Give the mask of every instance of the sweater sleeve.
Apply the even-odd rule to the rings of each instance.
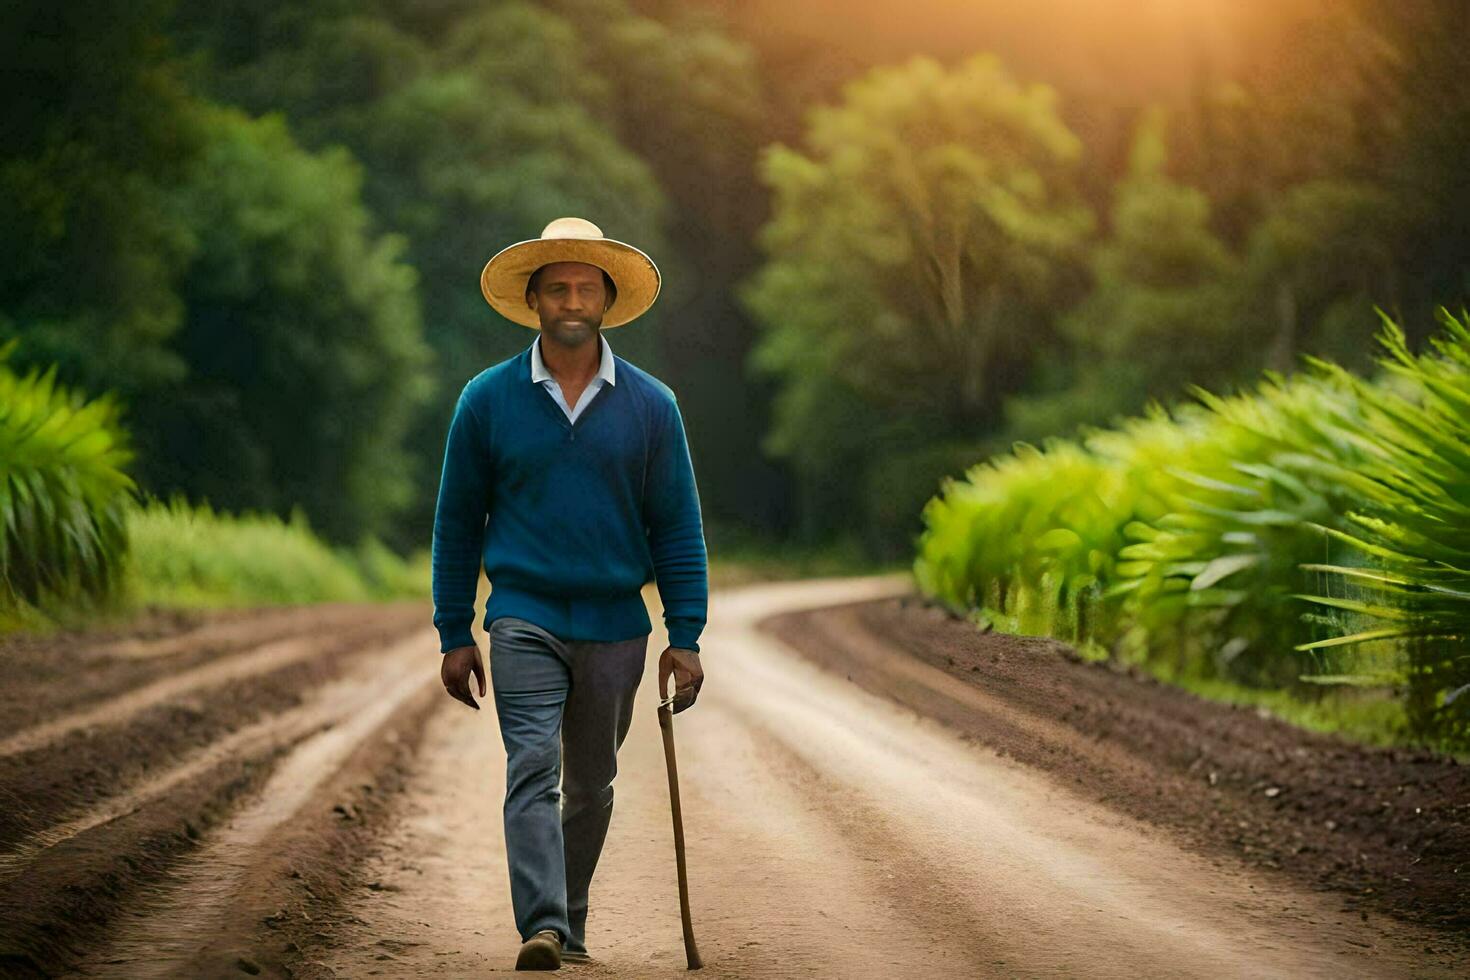
[[[677,402],[672,402],[661,427],[650,462],[645,502],[645,522],[670,646],[699,652],[698,638],[706,623],[708,592],[707,555],[697,488],[683,423]]]
[[[491,488],[488,443],[484,440],[480,422],[468,400],[467,393],[462,393],[455,409],[448,434],[434,522],[431,555],[433,621],[441,640],[441,653],[476,643],[471,633]]]

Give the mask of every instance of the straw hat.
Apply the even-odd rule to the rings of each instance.
[[[539,238],[513,244],[496,253],[485,266],[481,275],[482,292],[491,306],[508,320],[539,330],[539,315],[527,305],[525,297],[529,277],[539,267],[549,263],[566,261],[583,262],[600,268],[612,278],[617,290],[616,300],[603,316],[602,328],[617,327],[638,317],[652,305],[660,290],[661,278],[656,266],[648,255],[631,245],[604,237],[602,231],[592,222],[576,217],[561,217],[548,224]]]

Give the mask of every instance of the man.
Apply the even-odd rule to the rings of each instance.
[[[617,752],[625,738],[652,627],[640,589],[656,579],[670,643],[659,659],[660,698],[671,673],[675,680],[674,712],[694,704],[703,680],[698,641],[707,616],[707,559],[695,477],[675,393],[654,377],[613,353],[601,331],[629,322],[650,308],[662,284],[653,260],[631,245],[605,238],[595,224],[569,216],[547,224],[541,237],[504,248],[485,265],[481,290],[494,310],[540,334],[527,350],[478,374],[463,388],[450,424],[433,534],[432,560],[434,619],[441,641],[442,679],[450,695],[479,710],[468,685],[471,672],[486,696],[486,672],[470,630],[481,563],[492,586],[485,613],[495,704],[508,763],[504,824],[515,919],[522,941],[516,969],[557,969],[563,960],[587,961],[585,934],[589,886],[609,826]]]

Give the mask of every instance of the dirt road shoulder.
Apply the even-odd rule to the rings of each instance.
[[[1194,849],[1322,890],[1341,892],[1344,913],[1362,917],[1383,913],[1443,930],[1447,948],[1470,943],[1470,768],[1427,753],[1366,747],[1297,728],[1252,709],[1212,703],[1134,672],[1084,661],[1065,645],[1048,639],[986,633],[913,595],[768,617],[758,627],[831,672],[957,729],[967,738],[1042,770],[1101,802],[1157,826]]]

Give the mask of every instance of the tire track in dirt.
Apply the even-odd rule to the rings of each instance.
[[[348,604],[244,610],[206,610],[172,613],[157,611],[143,614],[129,630],[100,631],[95,634],[67,630],[51,636],[14,635],[0,638],[0,738],[8,738],[34,725],[100,704],[147,683],[235,653],[294,636],[349,631],[366,622],[422,621],[421,602],[398,602],[384,605]]]
[[[0,757],[0,852],[18,845],[21,840],[104,802],[122,788],[160,776],[179,761],[257,721],[292,709],[308,699],[312,690],[349,672],[356,660],[410,629],[422,630],[422,618],[370,616],[354,627],[328,630],[310,640],[316,647],[312,654],[260,674],[214,686],[195,687],[102,727],[84,727],[28,752]]]
[[[187,682],[170,687],[152,707],[130,712],[143,685],[129,690],[102,729],[75,729],[60,741],[0,761],[0,797],[32,803],[38,794],[30,790],[89,773],[98,775],[70,808],[30,808],[29,817],[42,821],[0,855],[0,976],[51,976],[98,952],[109,927],[132,913],[141,896],[157,897],[217,826],[247,801],[304,746],[319,746],[320,784],[340,751],[350,751],[384,727],[382,704],[397,708],[422,697],[437,674],[437,638],[423,626],[429,613],[422,602],[374,608],[357,607],[347,622],[336,609],[318,621],[305,614],[291,617],[298,627],[323,629],[267,644],[265,657],[256,649],[231,656],[227,671],[211,674],[188,669]],[[280,665],[276,654],[288,640],[296,650],[314,647],[317,656]],[[109,783],[105,777],[107,758],[125,764]],[[236,637],[261,635],[236,622]],[[182,738],[168,727],[176,723],[195,732]],[[249,674],[241,664],[250,664],[266,673]],[[342,741],[344,729],[358,737]]]
[[[321,634],[313,633],[276,640],[216,659],[205,664],[161,677],[88,708],[72,712],[22,730],[0,740],[0,758],[35,751],[79,730],[116,725],[151,707],[199,689],[212,688],[250,678],[302,660],[320,651],[325,639]],[[365,625],[360,623],[351,631],[363,641],[369,641],[381,630],[383,616]]]
[[[830,682],[793,667],[788,660],[747,658],[739,715],[757,731],[772,768],[787,772],[825,812],[848,844],[881,857],[871,865],[920,934],[924,932],[972,964],[950,975],[1229,976],[1325,976],[1333,955],[1282,953],[1270,934],[1281,926],[1258,898],[1203,862],[1195,862],[1138,832],[1072,800],[1066,790],[1036,787],[998,758],[988,759],[927,719],[896,710],[878,698],[831,697]],[[1219,905],[1230,904],[1257,914],[1221,916]],[[900,971],[909,961],[889,958],[885,968]],[[1298,935],[1292,940],[1319,946],[1316,936]]]
[[[366,853],[333,908],[311,913],[321,932],[299,938],[306,948],[292,974],[304,978],[354,977],[367,975],[465,977],[493,973],[513,961],[519,942],[494,913],[509,908],[509,882],[499,809],[504,790],[503,750],[496,759],[497,733],[492,700],[480,713],[445,697],[429,718],[414,770],[395,800],[381,836]]]
[[[327,628],[360,621],[365,611],[375,608],[357,603],[326,603],[316,605],[236,611],[236,615],[206,622],[183,632],[157,637],[126,637],[96,645],[92,650],[96,656],[121,660],[146,661],[175,657],[203,650],[228,651],[261,644],[295,634],[310,632],[320,633]],[[391,609],[394,604],[385,604],[377,610]]]
[[[171,767],[134,785],[107,787],[113,792],[88,808],[38,832],[0,856],[0,884],[16,876],[42,852],[101,825],[131,814],[234,757],[254,757],[280,744],[293,745],[314,732],[338,724],[353,703],[360,701],[380,670],[402,663],[406,646],[410,653],[423,654],[424,636],[419,633],[404,643],[365,658],[356,675],[327,683],[299,707],[254,722],[200,748]]]
[[[147,898],[101,946],[103,950],[78,966],[82,974],[96,977],[143,978],[196,975],[196,961],[218,938],[239,898],[239,884],[251,867],[261,860],[261,850],[277,829],[294,817],[362,742],[372,736],[406,703],[439,683],[424,653],[434,651],[434,635],[423,633],[392,651],[391,663],[356,682],[350,690],[325,691],[324,709],[334,715],[328,728],[297,741],[256,795],[204,840],[201,848],[161,894]]]

